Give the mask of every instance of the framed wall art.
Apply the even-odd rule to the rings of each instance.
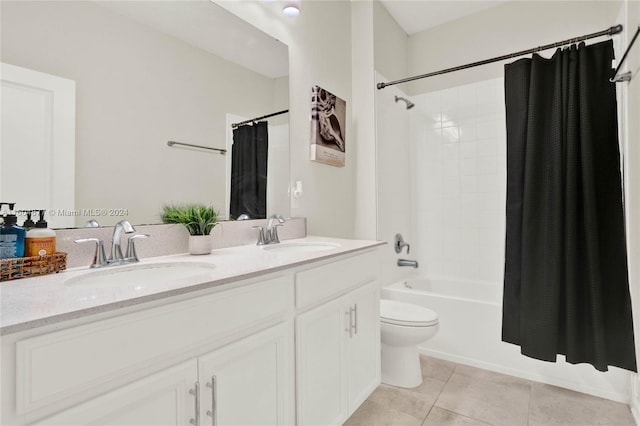
[[[343,167],[345,163],[346,141],[345,137],[346,117],[346,101],[316,85],[312,87],[311,144],[311,160],[320,162],[338,167]]]

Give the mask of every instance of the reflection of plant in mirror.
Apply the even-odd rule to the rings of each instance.
[[[163,211],[161,217],[163,223],[183,224],[191,235],[208,235],[217,224],[217,218],[218,214],[212,207],[201,204],[189,204],[187,205],[167,205],[163,206]]]

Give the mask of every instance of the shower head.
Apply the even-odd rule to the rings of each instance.
[[[395,101],[396,103],[400,100],[404,101],[406,104],[406,109],[410,109],[414,107],[415,105],[414,103],[407,99],[399,96],[395,96]]]

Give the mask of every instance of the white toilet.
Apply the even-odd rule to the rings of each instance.
[[[380,303],[381,331],[381,348],[382,382],[396,387],[413,388],[419,386],[422,382],[421,369],[417,345],[433,337],[437,332],[439,327],[438,316],[434,311],[418,305],[381,298]]]

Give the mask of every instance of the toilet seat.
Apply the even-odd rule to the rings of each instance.
[[[402,326],[421,327],[426,327],[433,326],[438,324],[438,315],[433,311],[425,307],[409,303],[401,302],[393,300],[380,299],[380,313],[381,321],[385,323]]]

